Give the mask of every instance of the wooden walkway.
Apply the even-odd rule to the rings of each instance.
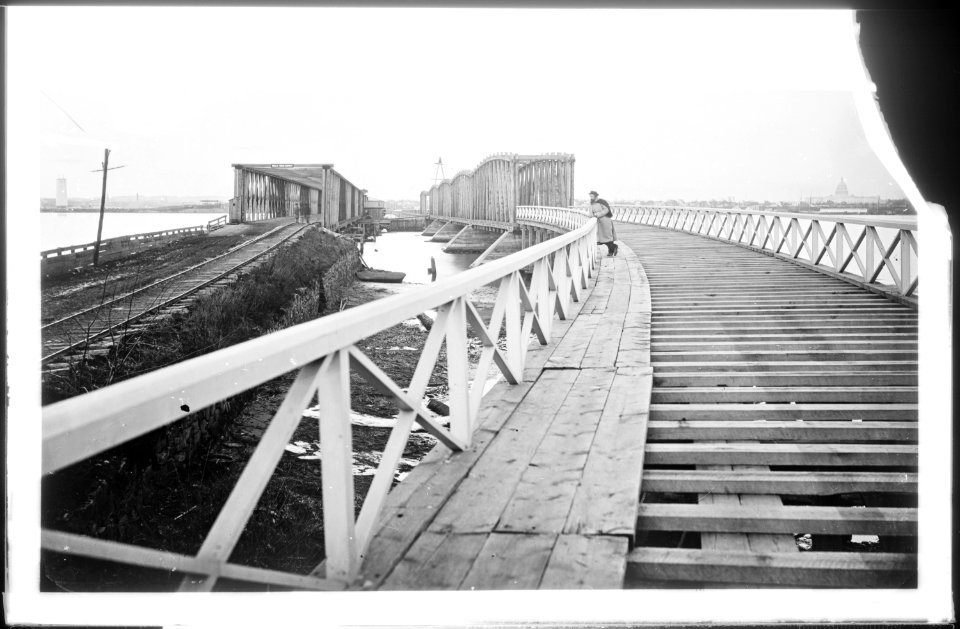
[[[454,454],[439,445],[391,494],[361,569],[366,589],[533,589],[651,587],[912,585],[916,574],[916,312],[838,281],[733,245],[654,228],[617,224],[624,246],[619,257],[604,259],[596,285],[568,320],[555,324],[555,344],[530,351],[522,385],[499,384],[486,396],[480,427],[468,452]],[[848,542],[850,535],[880,535],[876,553]],[[813,550],[800,550],[795,535],[812,534]]]
[[[627,587],[740,586],[837,587],[916,586],[917,312],[846,283],[748,249],[665,230],[618,224],[618,230],[639,255],[650,283],[652,298],[651,356],[654,375],[638,530],[642,532],[628,559]]]

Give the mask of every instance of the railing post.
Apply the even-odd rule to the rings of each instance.
[[[534,263],[534,270],[531,285],[532,291],[536,299],[536,311],[540,327],[547,343],[551,340],[551,326],[554,310],[554,303],[551,297],[555,298],[555,292],[550,291],[549,285],[550,267],[549,260],[545,257]]]
[[[900,264],[900,277],[899,294],[906,296],[912,281],[912,252],[913,236],[909,230],[900,230],[900,253],[901,257]]]
[[[836,243],[836,258],[833,271],[841,272],[841,267],[843,264],[843,243],[845,239],[846,231],[845,224],[836,221],[835,226],[836,233],[835,237]]]
[[[518,377],[522,378],[524,358],[523,345],[528,339],[522,338],[520,291],[519,283],[521,279],[519,273],[515,272],[501,280],[500,299],[504,299],[507,354],[507,361],[511,369]]]
[[[331,355],[329,363],[318,379],[319,423],[321,458],[322,492],[327,578],[350,582],[356,575],[359,568],[354,511],[353,455],[350,419],[349,358],[345,350],[340,350]]]
[[[815,260],[819,253],[820,243],[819,235],[820,229],[819,221],[815,220],[811,220],[810,229],[810,253],[809,255],[811,264],[815,264]]]
[[[464,299],[460,297],[440,308],[450,310],[446,325],[446,341],[449,396],[448,402],[451,432],[455,438],[468,445],[471,443],[473,430],[469,396],[466,315]]]

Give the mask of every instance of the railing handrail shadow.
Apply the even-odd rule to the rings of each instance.
[[[202,577],[198,583],[185,577],[182,590],[210,590],[220,576],[309,589],[342,589],[355,577],[415,421],[449,447],[459,451],[470,444],[487,374],[494,363],[509,383],[520,383],[531,333],[544,345],[550,341],[553,316],[567,317],[571,300],[579,300],[596,268],[595,220],[580,213],[581,226],[537,245],[429,285],[254,339],[43,408],[43,473],[54,472],[284,374],[298,370],[297,376],[195,557],[44,529],[40,541],[44,549],[154,567],[173,567]],[[297,425],[318,391],[321,441],[326,560],[309,577],[231,564],[227,561]],[[358,518],[354,518],[349,382],[351,367],[376,388],[394,398],[401,410]],[[358,349],[356,342],[434,308],[439,310],[408,388],[404,390]],[[445,340],[450,394],[450,429],[446,431],[424,406],[422,398]],[[470,299],[471,291],[499,281],[498,296],[489,322],[485,322]],[[484,344],[473,383],[468,382],[467,323]],[[569,208],[552,208],[557,221],[570,220]],[[520,272],[532,266],[533,272],[528,286]],[[498,346],[499,333],[505,328],[505,350]],[[545,217],[550,209],[536,208]]]
[[[898,216],[807,214],[753,210],[674,206],[635,206],[613,205],[614,220],[675,230],[727,242],[785,260],[817,272],[846,281],[914,308],[918,305],[917,295],[919,279],[917,217]],[[886,240],[878,229],[895,230]],[[885,272],[891,278],[892,284],[879,282]],[[862,226],[852,230],[847,225]]]

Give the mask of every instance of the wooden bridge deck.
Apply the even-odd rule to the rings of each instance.
[[[458,455],[438,446],[391,495],[361,569],[367,587],[383,589],[489,589],[759,586],[912,586],[916,578],[916,422],[917,312],[850,285],[730,244],[648,227],[620,224],[621,256],[604,259],[595,287],[568,320],[556,325],[556,344],[530,351],[522,385],[500,384],[489,394],[472,448]],[[874,545],[851,544],[851,535],[879,536]]]

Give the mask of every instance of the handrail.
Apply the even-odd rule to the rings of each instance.
[[[916,217],[858,216],[815,214],[800,214],[754,210],[667,206],[633,206],[613,205],[614,220],[648,225],[685,232],[728,242],[769,254],[805,267],[852,283],[905,304],[916,307],[919,276]]]
[[[470,445],[487,375],[494,363],[509,383],[520,383],[531,333],[543,344],[550,342],[553,316],[567,317],[571,300],[579,300],[596,268],[595,220],[588,219],[577,229],[521,251],[425,287],[299,325],[43,408],[43,473],[51,473],[294,370],[299,373],[192,563],[183,569],[205,577],[198,587],[184,581],[181,589],[211,589],[222,571],[303,413],[320,390],[320,422],[326,555],[323,578],[314,579],[304,586],[320,589],[336,587],[355,578],[414,422],[418,423],[447,446],[458,451]],[[358,518],[354,518],[349,382],[351,367],[375,387],[394,398],[401,410]],[[439,311],[407,390],[396,384],[358,348],[357,342],[434,307]],[[421,402],[444,341],[446,341],[451,429],[445,431]],[[143,555],[143,548],[86,538],[85,554],[129,563]],[[499,291],[489,323],[484,321],[469,297],[472,290],[498,281]],[[467,322],[484,345],[473,382],[468,384]],[[57,531],[42,532],[44,548],[71,553],[77,544],[57,544]],[[541,216],[570,217],[568,208],[530,208]],[[528,285],[520,272],[531,265],[534,271]],[[506,330],[505,349],[497,345],[502,328]],[[245,578],[262,581],[255,573]]]
[[[213,231],[222,227],[227,224],[227,215],[222,215],[217,218],[207,222],[207,231]]]
[[[517,206],[517,222],[526,223],[545,224],[559,227],[569,230],[577,229],[589,221],[592,216],[586,208],[549,208],[534,206]]]
[[[101,240],[101,248],[104,248],[114,243],[122,243],[131,241],[152,239],[170,235],[182,234],[198,232],[204,232],[206,228],[202,225],[197,226],[171,229],[145,233],[127,235]],[[94,248],[97,244],[94,242],[89,243],[59,247],[53,249],[41,251],[40,256],[44,259],[79,253]]]

